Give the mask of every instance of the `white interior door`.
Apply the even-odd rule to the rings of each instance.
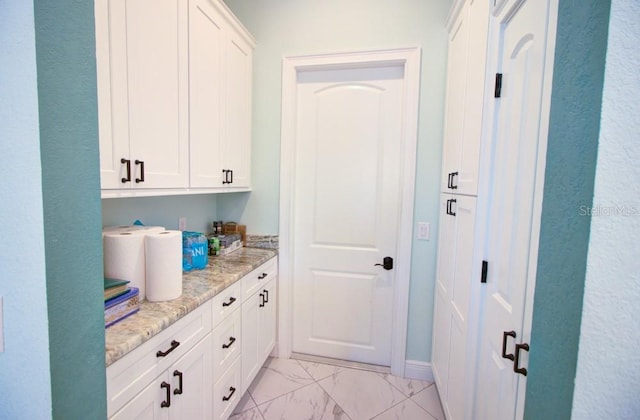
[[[514,361],[510,356],[516,353],[515,344],[528,343],[530,331],[525,322],[526,314],[531,312],[532,295],[537,251],[537,227],[540,216],[537,204],[536,181],[541,176],[539,159],[544,159],[539,155],[545,67],[548,1],[510,1],[495,19],[493,37],[497,59],[498,72],[503,74],[501,98],[496,99],[493,118],[491,187],[486,235],[485,258],[488,262],[488,271],[484,320],[481,331],[479,366],[475,416],[479,419],[514,419],[522,416],[526,378],[523,374],[514,372]],[[520,353],[519,368],[527,368],[528,352],[523,348]]]
[[[384,257],[395,258],[401,199],[403,65],[383,67],[366,67],[307,71],[299,72],[297,87],[295,173],[293,213],[293,352],[389,366],[391,357],[395,270],[386,270],[380,266]]]

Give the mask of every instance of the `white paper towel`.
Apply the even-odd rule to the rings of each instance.
[[[175,230],[169,230],[160,232],[150,232],[145,235],[146,273],[146,299],[153,302],[172,300],[181,296],[182,292],[182,232]]]
[[[106,234],[111,233],[134,232],[143,231],[146,233],[153,232],[157,232],[164,231],[166,228],[159,226],[151,226],[129,225],[122,225],[120,226],[107,226],[103,227],[102,232],[103,239]]]
[[[104,262],[104,273],[105,277],[130,281],[129,286],[136,287],[139,289],[139,296],[140,300],[144,299],[146,295],[145,266],[145,231],[137,230],[135,231],[126,232],[116,231],[103,234]]]

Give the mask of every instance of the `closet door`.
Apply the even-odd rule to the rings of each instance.
[[[541,198],[546,142],[546,128],[541,126],[541,119],[546,120],[549,110],[543,108],[543,95],[547,41],[547,25],[548,1],[507,1],[492,23],[492,37],[494,44],[496,72],[502,73],[502,94],[495,101],[492,120],[490,194],[484,205],[489,206],[484,256],[488,263],[488,270],[483,321],[481,329],[475,414],[476,418],[496,420],[521,418],[523,413],[533,296],[536,268]]]
[[[438,263],[436,285],[436,295],[434,321],[434,335],[433,368],[443,407],[449,419],[463,419],[466,407],[466,384],[469,379],[468,353],[469,309],[475,223],[476,197],[442,194],[441,205]]]

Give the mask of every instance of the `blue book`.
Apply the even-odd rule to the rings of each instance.
[[[126,293],[109,300],[105,302],[105,328],[114,324],[139,311],[140,305],[139,292],[138,288],[131,287]]]

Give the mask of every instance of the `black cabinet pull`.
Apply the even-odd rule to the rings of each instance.
[[[268,275],[268,273],[263,273],[257,277],[259,278],[257,279],[261,280],[267,277]]]
[[[459,173],[457,172],[452,172],[451,175],[451,189],[456,189],[459,187],[456,185],[454,185],[454,177],[458,176]]]
[[[521,374],[524,376],[527,376],[527,369],[525,368],[520,368],[519,366],[519,362],[520,350],[524,350],[529,351],[529,346],[526,342],[522,344],[516,344],[515,349],[515,356],[513,372]]]
[[[222,185],[227,184],[227,171],[226,169],[222,169],[223,177]]]
[[[166,382],[163,381],[160,386],[161,388],[165,388],[166,390],[166,400],[161,402],[161,408],[170,407],[171,403],[170,396],[170,384]]]
[[[144,182],[145,181],[144,176],[145,178],[144,161],[136,160],[135,159],[135,164],[138,165],[140,165],[141,169],[140,175],[141,174],[140,178],[136,178],[135,182],[138,183]]]
[[[223,344],[222,347],[223,349],[227,349],[231,347],[236,340],[236,338],[234,337],[229,337],[229,342],[227,344]]]
[[[452,187],[452,173],[449,173],[448,176],[447,188],[451,189]]]
[[[506,353],[507,343],[508,337],[513,337],[515,340],[516,336],[516,332],[514,331],[506,331],[504,332],[503,333],[502,354],[503,359],[504,358],[513,361],[514,359],[514,355],[512,354],[508,354]]]
[[[174,340],[172,340],[171,343],[171,347],[166,351],[157,351],[156,356],[157,357],[164,357],[166,356],[177,348],[180,344],[178,341]]]
[[[223,307],[227,307],[234,303],[237,299],[234,297],[230,297],[228,302],[223,302],[222,305]]]
[[[264,299],[265,297],[263,293],[260,293],[259,295],[261,299],[261,304],[260,302],[259,307],[264,307],[265,305],[265,301]]]
[[[121,164],[126,164],[126,177],[121,178],[121,182],[123,183],[130,182],[131,180],[131,161],[128,159],[121,158]]]
[[[236,390],[236,388],[232,387],[230,387],[229,390],[230,391],[229,395],[223,397],[222,399],[223,401],[227,401],[231,399],[234,394]]]
[[[265,294],[265,303],[268,303],[269,301],[269,291],[267,289],[263,289],[263,293]]]
[[[223,169],[222,171],[224,175],[224,179],[222,183],[223,184],[231,184],[233,181],[233,171],[228,169]]]
[[[175,389],[173,393],[176,395],[182,394],[183,392],[183,380],[182,382],[183,377],[183,373],[177,370],[176,369],[173,373],[173,376],[176,377],[177,375],[179,382],[178,388]]]
[[[455,213],[452,209],[453,204],[458,202],[457,201],[456,199],[448,199],[447,202],[446,213],[447,215],[456,216],[456,211]]]

